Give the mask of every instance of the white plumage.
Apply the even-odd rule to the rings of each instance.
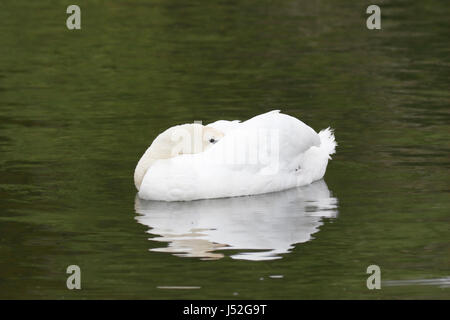
[[[155,161],[146,172],[138,193],[140,198],[149,200],[182,201],[260,194],[288,189],[293,187],[306,185],[320,179],[324,176],[330,155],[335,152],[336,142],[330,127],[317,134],[312,128],[295,118],[275,110],[255,117],[243,122],[220,120],[207,125],[225,134],[220,140],[203,152],[192,154],[184,154],[171,158]]]

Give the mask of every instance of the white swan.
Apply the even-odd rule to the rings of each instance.
[[[244,122],[220,120],[206,126],[191,124],[170,128],[157,137],[138,162],[135,172],[134,178],[139,197],[148,200],[181,201],[251,195],[279,191],[309,184],[320,179],[324,176],[330,155],[334,153],[336,144],[331,128],[323,130],[318,134],[311,128],[296,118],[283,114],[277,110],[256,116]]]

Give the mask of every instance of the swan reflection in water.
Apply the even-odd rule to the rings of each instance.
[[[337,204],[337,199],[333,197],[325,182],[321,180],[310,185],[285,191],[261,195],[219,199],[201,200],[186,202],[172,202],[148,201],[140,199],[136,196],[135,210],[139,214],[136,218],[138,222],[149,227],[148,233],[156,236],[148,240],[169,243],[162,248],[150,249],[151,251],[166,252],[183,257],[194,257],[211,260],[223,258],[225,250],[234,250],[230,257],[234,259],[255,260],[271,260],[281,258],[280,254],[288,253],[292,250],[295,244],[309,241],[323,223],[322,218],[334,218],[338,215]]]

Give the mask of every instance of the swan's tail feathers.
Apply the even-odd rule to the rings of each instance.
[[[335,140],[334,131],[332,128],[328,127],[328,128],[321,130],[319,133],[321,144],[320,148],[325,151],[328,155],[328,158],[331,159],[331,155],[335,153],[336,151],[337,142]]]

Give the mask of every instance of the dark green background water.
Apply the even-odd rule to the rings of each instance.
[[[82,13],[81,30],[69,31],[66,27],[66,8],[73,1],[1,1],[0,5],[0,299],[142,298],[147,299],[198,298],[288,299],[335,298],[379,299],[384,298],[450,298],[448,286],[414,284],[382,286],[381,290],[366,289],[366,266],[377,263],[382,269],[382,280],[444,279],[450,275],[449,200],[449,8],[445,1],[378,1],[382,12],[382,30],[367,30],[365,9],[372,1],[249,1],[143,1],[77,1]],[[231,259],[228,251],[223,259],[207,261],[148,250],[162,245],[148,240],[147,227],[138,223],[134,209],[135,191],[132,176],[136,162],[157,133],[173,125],[197,120],[244,119],[278,107],[318,130],[332,125],[340,146],[324,177],[331,192],[338,200],[338,218],[325,221],[312,241],[296,245],[292,251],[273,261],[247,261]],[[82,291],[66,289],[66,267],[75,263],[82,269]],[[164,290],[157,286],[201,286],[194,290]],[[269,275],[284,275],[275,280]]]

